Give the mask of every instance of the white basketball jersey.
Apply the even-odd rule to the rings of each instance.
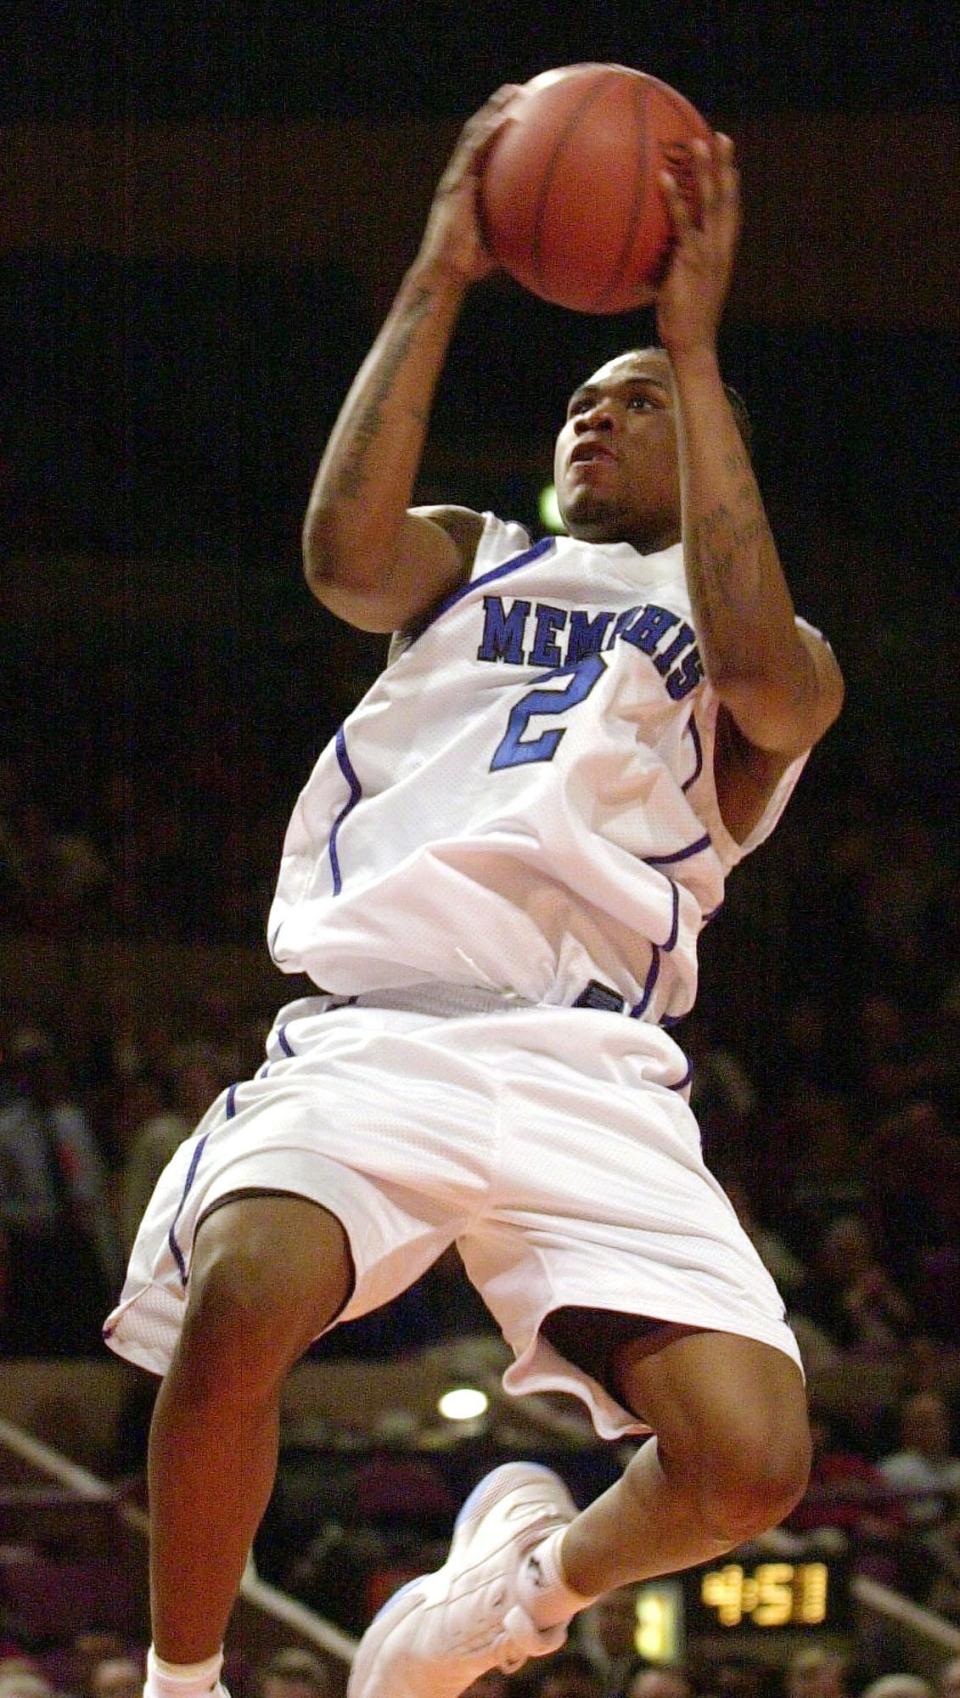
[[[297,802],[287,832],[268,932],[271,956],[285,972],[306,972],[321,989],[346,995],[434,982],[496,988],[542,1004],[573,1004],[592,981],[615,992],[635,1017],[668,1025],[690,1009],[695,994],[697,934],[722,902],[726,871],[773,829],[804,763],[792,763],[747,842],[737,845],[721,821],[712,772],[718,699],[705,676],[693,626],[680,545],[646,557],[626,543],[596,545],[552,536],[533,545],[523,528],[487,515],[470,580],[448,596],[425,629],[392,661],[324,751]]]

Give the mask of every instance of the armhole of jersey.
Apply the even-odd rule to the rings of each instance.
[[[695,811],[707,827],[714,847],[728,871],[759,846],[772,832],[784,811],[811,751],[804,751],[785,768],[766,803],[759,819],[742,843],[733,838],[723,820],[717,794],[714,767],[717,725],[720,699],[707,679],[697,694],[694,710],[702,754],[702,766],[695,782],[687,793]]]
[[[489,510],[481,514],[484,522],[469,578],[470,583],[488,570],[531,548],[530,534],[518,522],[501,520]]]
[[[440,599],[436,605],[410,625],[391,634],[385,666],[389,668],[423,633],[451,600],[458,599],[474,580],[486,570],[512,555],[530,547],[530,540],[526,531],[518,523],[502,521],[490,511],[484,511],[478,515],[483,522],[470,568],[459,587]]]

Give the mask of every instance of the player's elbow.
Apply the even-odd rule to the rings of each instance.
[[[360,566],[364,556],[363,545],[339,522],[335,511],[313,503],[305,516],[302,532],[302,557],[304,573],[308,587],[320,602],[327,605],[331,595],[364,587]]]
[[[844,696],[843,676],[831,650],[821,642],[815,655],[801,642],[793,657],[770,655],[764,661],[748,667],[711,670],[711,683],[740,731],[752,746],[791,759],[814,747],[841,712]]]
[[[317,504],[311,504],[304,519],[301,538],[304,575],[309,588],[318,599],[323,600],[322,590],[325,585],[336,580],[339,571],[343,566],[342,540],[329,512]]]
[[[843,683],[838,669],[836,678],[824,687],[820,681],[799,680],[777,672],[719,677],[712,680],[717,694],[746,740],[755,748],[791,759],[811,749],[825,734],[840,713],[843,699]]]
[[[330,613],[356,628],[378,634],[391,633],[397,626],[395,611],[389,596],[385,594],[382,578],[371,578],[368,561],[378,558],[375,548],[358,537],[345,534],[334,518],[317,507],[308,512],[302,531],[302,560],[305,579],[312,594]]]

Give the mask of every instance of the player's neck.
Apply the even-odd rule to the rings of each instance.
[[[636,530],[624,538],[641,554],[653,554],[661,552],[681,541],[680,525],[672,521],[668,523],[653,526],[648,530]]]
[[[582,541],[595,544],[629,544],[640,554],[647,555],[661,552],[681,541],[680,524],[672,520],[653,523],[648,527],[638,525],[628,528],[607,526],[602,523],[590,524],[581,522],[568,533]]]

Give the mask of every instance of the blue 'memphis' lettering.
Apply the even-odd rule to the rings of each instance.
[[[555,669],[575,667],[588,655],[611,651],[620,640],[627,643],[651,659],[672,700],[679,701],[692,692],[703,679],[704,671],[693,627],[677,613],[653,603],[633,606],[616,615],[604,609],[592,615],[587,609],[569,609],[519,598],[507,606],[499,595],[483,595],[484,625],[476,657],[484,662],[543,665]]]
[[[556,633],[567,625],[568,611],[548,604],[538,604],[536,614],[536,626],[534,643],[529,658],[532,664],[550,667],[557,667],[564,664],[564,658],[558,645],[553,639]]]
[[[575,664],[586,655],[601,652],[606,631],[614,616],[612,612],[602,611],[591,620],[585,611],[575,609],[571,615],[566,660],[568,664]]]
[[[622,640],[631,644],[647,655],[653,655],[657,646],[668,630],[672,629],[679,621],[679,616],[665,609],[652,605],[644,608],[630,627],[622,632]]]
[[[501,597],[486,594],[483,598],[484,616],[483,638],[477,652],[477,658],[486,661],[504,660],[512,664],[522,664],[524,660],[524,650],[523,645],[525,624],[531,605],[527,600],[514,600],[507,614]]]

